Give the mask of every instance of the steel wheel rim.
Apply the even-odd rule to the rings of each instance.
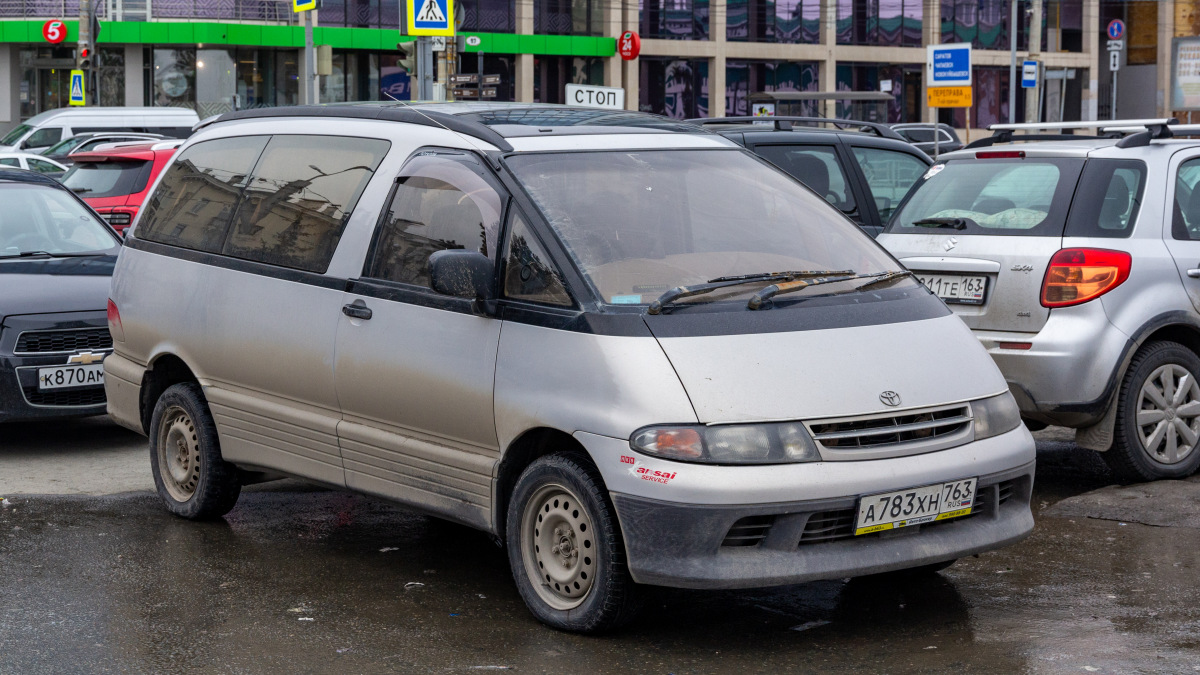
[[[173,406],[164,413],[158,437],[157,451],[159,474],[166,489],[172,498],[180,502],[186,502],[194,495],[200,476],[200,450],[197,430],[189,414],[179,406]]]
[[[1161,464],[1172,465],[1185,461],[1195,451],[1200,435],[1200,387],[1195,376],[1182,366],[1171,363],[1155,369],[1143,384],[1139,393],[1136,413],[1136,427],[1143,452],[1152,460]]]
[[[581,500],[568,488],[560,484],[549,484],[539,488],[526,503],[521,519],[521,535],[522,557],[529,580],[541,599],[556,610],[569,610],[581,605],[588,596],[594,584],[596,565],[596,543],[594,537],[593,519]]]

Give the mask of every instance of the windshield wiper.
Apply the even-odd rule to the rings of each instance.
[[[660,313],[664,306],[680,299],[706,293],[728,287],[749,283],[763,281],[777,281],[790,282],[798,279],[820,277],[831,275],[839,275],[854,274],[850,270],[841,271],[817,270],[815,271],[791,271],[720,277],[710,280],[703,284],[676,287],[665,292],[649,305],[648,314],[656,315]]]
[[[753,295],[748,302],[748,308],[754,310],[760,309],[772,298],[777,295],[798,291],[808,287],[860,279],[873,279],[877,281],[884,281],[883,277],[898,274],[897,272],[887,272],[868,274],[858,274],[838,272],[834,272],[822,277],[804,279],[800,279],[773,284],[762,289]]]
[[[69,189],[73,192],[77,194],[81,194],[94,191],[93,189],[85,187],[73,187]]]
[[[98,257],[113,254],[101,251],[87,252],[74,252],[54,253],[38,250],[40,251],[27,251],[14,254],[0,254],[0,258],[6,259],[9,258],[19,258],[41,256],[62,258],[75,257]]]
[[[967,220],[963,218],[925,218],[914,221],[911,225],[915,226],[934,228],[949,228],[959,230],[964,230],[967,226]]]
[[[913,276],[913,272],[906,270],[899,270],[886,273],[870,281],[855,287],[854,291],[861,291],[879,285],[886,284],[901,278]]]

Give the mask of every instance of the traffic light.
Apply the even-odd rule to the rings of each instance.
[[[416,65],[418,46],[418,42],[414,40],[413,41],[398,43],[397,47],[401,53],[401,57],[396,64],[402,67],[410,74],[416,74]]]
[[[92,60],[93,56],[91,46],[86,42],[82,41],[78,43],[77,52],[77,65],[78,69],[85,70],[89,69],[92,64]]]

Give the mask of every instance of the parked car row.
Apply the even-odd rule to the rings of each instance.
[[[185,518],[215,518],[235,507],[242,486],[284,474],[385,498],[489,532],[506,544],[515,582],[531,612],[548,625],[584,633],[613,628],[633,616],[641,585],[705,588],[759,587],[819,579],[943,569],[960,557],[1016,543],[1030,533],[1035,443],[1022,421],[1077,425],[1139,441],[1104,453],[1126,478],[1184,475],[1194,468],[1200,421],[1200,316],[1173,266],[1144,242],[1162,241],[1161,225],[1185,242],[1191,209],[1191,142],[1167,141],[1164,123],[1120,140],[1009,144],[1012,131],[934,163],[886,127],[801,128],[828,120],[708,120],[703,127],[641,113],[521,104],[391,104],[244,110],[205,123],[177,149],[154,144],[77,155],[65,189],[23,172],[8,189],[38,191],[25,213],[0,213],[0,274],[37,275],[65,259],[112,265],[117,234],[79,202],[125,180],[140,196],[108,289],[105,332],[94,298],[51,312],[0,306],[0,375],[10,384],[10,417],[95,412],[76,403],[35,403],[30,396],[99,395],[115,422],[147,435],[157,493],[168,510]],[[1147,188],[1178,174],[1176,216]],[[1090,396],[1097,362],[1110,368],[1097,399],[1052,398],[1060,390]]]

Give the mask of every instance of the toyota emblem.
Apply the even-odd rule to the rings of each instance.
[[[894,391],[888,390],[883,392],[879,396],[880,401],[888,406],[894,407],[900,405],[901,401],[900,395]]]

